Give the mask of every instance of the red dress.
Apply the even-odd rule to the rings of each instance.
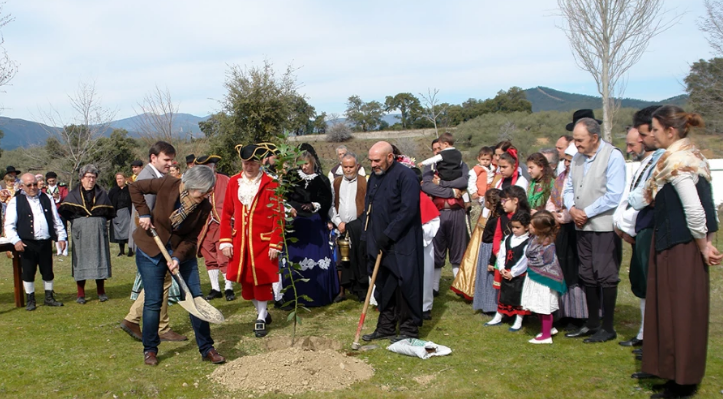
[[[249,207],[243,206],[238,196],[239,182],[243,177],[242,172],[231,177],[226,192],[221,218],[219,243],[233,243],[233,254],[229,261],[226,278],[241,284],[243,299],[273,300],[272,283],[278,281],[278,257],[272,261],[269,257],[269,248],[282,249],[283,210],[281,203],[276,201],[274,191],[278,185],[268,174],[262,173],[258,191]]]

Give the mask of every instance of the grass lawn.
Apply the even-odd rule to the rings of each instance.
[[[71,276],[69,258],[55,258],[57,299],[66,303],[61,309],[42,306],[43,291],[40,275],[35,278],[39,307],[34,313],[14,308],[11,263],[3,255],[0,264],[0,329],[3,346],[0,373],[0,398],[61,397],[66,398],[156,397],[167,398],[250,398],[250,392],[229,392],[206,378],[217,366],[201,361],[187,314],[176,304],[169,309],[173,330],[191,336],[191,341],[161,344],[159,352],[160,365],[154,368],[143,365],[142,345],[117,327],[131,304],[129,295],[135,274],[135,262],[127,257],[113,258],[113,277],[106,285],[110,301],[98,303],[93,281],[86,285],[87,305],[75,304],[75,285]],[[519,333],[509,333],[506,328],[487,328],[483,325],[490,317],[473,313],[470,306],[448,290],[451,280],[451,270],[444,268],[442,294],[435,301],[432,321],[424,324],[421,337],[453,348],[453,355],[425,360],[398,355],[381,348],[359,354],[376,369],[375,376],[346,390],[324,394],[312,393],[298,396],[305,398],[432,398],[443,397],[466,398],[560,398],[647,398],[651,393],[650,386],[658,380],[635,381],[629,375],[640,369],[629,350],[614,342],[592,345],[558,336],[552,346],[534,346],[525,342],[539,332],[539,322],[531,317]],[[230,303],[220,299],[213,302],[227,317],[226,324],[211,326],[217,349],[230,360],[264,351],[261,339],[254,338],[252,331],[255,314],[251,303],[239,299]],[[706,375],[698,397],[720,397],[723,389],[723,272],[717,267],[711,269],[711,323]],[[298,333],[302,336],[319,336],[335,339],[350,348],[362,305],[349,300],[307,313]],[[626,246],[615,322],[620,341],[637,333],[639,318],[638,300],[630,292],[627,270],[629,251]],[[269,336],[288,336],[292,331],[283,311],[270,309],[274,319]],[[372,311],[366,322],[365,333],[373,331],[377,313]],[[204,293],[209,290],[208,276],[203,268],[201,275]],[[118,249],[113,243],[112,253]]]

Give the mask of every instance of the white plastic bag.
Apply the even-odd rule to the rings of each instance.
[[[433,356],[444,356],[449,354],[453,351],[448,347],[436,344],[430,341],[425,341],[413,338],[409,338],[394,343],[387,347],[387,350],[400,354],[411,356],[416,356],[422,359],[427,359]]]

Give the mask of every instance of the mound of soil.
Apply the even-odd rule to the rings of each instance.
[[[260,395],[271,392],[292,395],[309,391],[324,392],[344,389],[358,381],[370,379],[374,373],[373,368],[362,360],[339,353],[342,345],[335,341],[316,337],[299,338],[291,348],[290,338],[267,339],[265,343],[270,352],[257,355],[238,358],[216,369],[208,378],[225,386],[230,390],[250,391]]]

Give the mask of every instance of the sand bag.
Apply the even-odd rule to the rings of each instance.
[[[396,342],[387,347],[387,350],[400,354],[411,356],[416,356],[422,359],[427,359],[433,356],[444,356],[449,354],[453,351],[448,347],[436,344],[430,341],[426,341],[413,338],[408,338]]]

